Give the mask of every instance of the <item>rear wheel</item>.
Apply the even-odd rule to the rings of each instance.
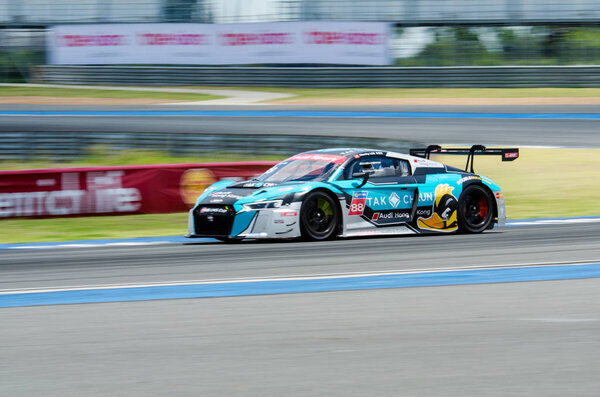
[[[493,219],[494,210],[492,197],[489,191],[480,185],[470,185],[464,190],[459,199],[458,212],[458,223],[459,231],[463,233],[480,233],[489,227]]]
[[[339,211],[333,199],[327,194],[321,191],[317,191],[307,194],[303,201],[300,214],[300,225],[302,237],[307,240],[325,240],[333,238],[336,234],[339,216]]]

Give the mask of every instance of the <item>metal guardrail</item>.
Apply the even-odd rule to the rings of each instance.
[[[532,87],[600,87],[600,66],[523,66],[467,67],[320,67],[316,68],[302,67],[194,67],[140,66],[56,66],[44,65],[33,68],[32,79],[39,82],[66,84],[166,85],[237,86],[325,87]]]
[[[168,153],[173,156],[191,157],[205,154],[228,153],[248,155],[292,155],[299,152],[329,147],[348,147],[381,148],[394,151],[405,152],[420,144],[415,142],[371,138],[349,138],[320,136],[237,134],[154,133],[126,132],[1,132],[0,136],[0,160],[20,160],[45,159],[63,161],[82,157],[89,153],[90,148],[101,148],[102,153],[117,152],[121,150],[154,150]]]
[[[561,23],[597,23],[600,19],[600,5],[597,0],[550,1],[544,0],[489,0],[485,1],[459,0],[379,0],[375,1],[343,0],[239,0],[235,1],[209,0],[47,0],[0,0],[0,25],[45,25],[61,23],[187,22],[220,23],[265,22],[307,20],[346,21],[386,21],[413,26],[418,25],[470,23],[486,24]]]

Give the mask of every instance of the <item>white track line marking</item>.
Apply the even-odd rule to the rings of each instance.
[[[133,288],[189,285],[210,284],[243,283],[270,281],[305,280],[361,277],[426,273],[492,269],[534,267],[539,266],[573,266],[599,263],[600,260],[592,260],[590,261],[564,262],[550,262],[515,264],[508,264],[477,266],[466,266],[414,269],[340,273],[331,273],[304,275],[271,276],[256,278],[239,278],[217,279],[191,280],[149,283],[134,283],[64,286],[42,288],[4,289],[0,290],[0,295],[51,292],[83,290],[100,289]]]

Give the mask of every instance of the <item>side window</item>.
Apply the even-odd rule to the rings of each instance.
[[[344,179],[348,180],[351,179],[353,174],[366,172],[370,174],[370,180],[376,181],[379,180],[387,180],[392,181],[397,178],[410,175],[410,167],[408,161],[404,160],[380,156],[371,156],[357,159],[346,168],[344,172]]]
[[[399,162],[399,167],[401,175],[399,176],[410,176],[411,174],[410,166],[408,161],[406,160],[398,160]]]

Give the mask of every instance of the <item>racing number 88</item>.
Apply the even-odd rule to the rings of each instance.
[[[363,212],[364,210],[364,203],[352,203],[350,208],[351,212]]]

